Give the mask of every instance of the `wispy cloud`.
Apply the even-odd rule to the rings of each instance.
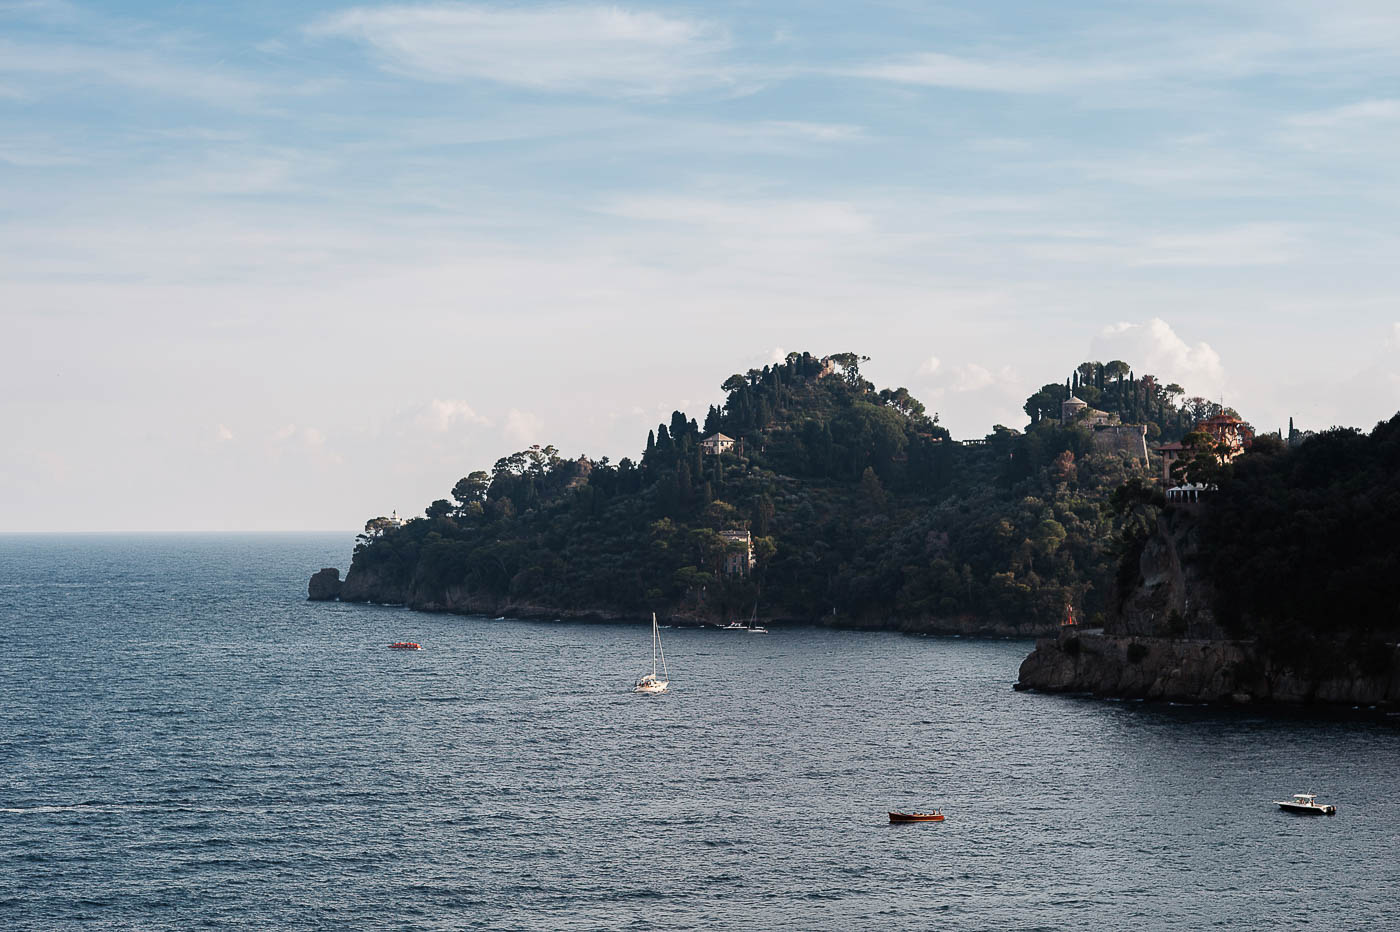
[[[476,412],[467,401],[434,399],[415,417],[415,422],[420,428],[437,433],[445,433],[460,425],[489,425],[490,421]]]
[[[95,84],[231,105],[249,105],[270,93],[271,87],[254,80],[210,66],[185,64],[145,51],[56,42],[28,43],[0,39],[0,73],[26,76],[36,83],[12,89],[13,93],[28,97],[42,95],[56,78],[79,78]]]
[[[395,71],[438,80],[482,80],[540,91],[648,97],[732,83],[735,77],[720,55],[729,45],[727,31],[709,22],[643,10],[631,11],[612,6],[553,6],[534,9],[438,3],[400,6],[360,7],[327,16],[308,27],[312,35],[349,38],[371,46],[385,67]]]
[[[1287,122],[1294,126],[1327,129],[1357,125],[1369,125],[1379,122],[1390,123],[1400,120],[1400,99],[1370,99],[1323,110],[1307,112],[1290,117]]]
[[[541,436],[543,426],[539,417],[532,413],[512,408],[508,413],[503,428],[503,432],[506,438],[517,445],[523,446],[533,443],[543,443]]]
[[[677,225],[727,230],[749,236],[775,235],[803,237],[834,235],[858,235],[871,232],[873,224],[871,216],[856,206],[846,202],[772,199],[730,199],[659,195],[620,198],[604,206],[602,211],[619,217]]]
[[[1026,247],[1027,253],[1038,258],[1058,262],[1084,262],[1134,268],[1168,267],[1227,268],[1278,265],[1288,262],[1298,254],[1304,242],[1301,230],[1290,224],[1257,223],[1210,230],[1173,232],[1142,236],[1103,233],[1079,234],[1034,243]]]
[[[908,84],[979,91],[1023,93],[1047,93],[1110,78],[1115,70],[1104,66],[1088,66],[1059,61],[994,57],[979,59],[936,52],[935,51],[852,67],[841,72],[849,76]]]

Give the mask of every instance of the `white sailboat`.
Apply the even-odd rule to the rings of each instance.
[[[757,601],[755,603],[752,614],[746,629],[750,634],[767,634],[769,629],[757,623],[756,613],[757,609]]]
[[[633,691],[641,693],[659,694],[667,690],[669,683],[669,676],[666,666],[664,652],[660,642],[659,627],[655,613],[653,613],[652,622],[653,646],[653,673],[642,676]],[[660,675],[658,675],[658,657],[660,662]]]

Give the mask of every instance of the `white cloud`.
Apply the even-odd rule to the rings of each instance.
[[[1225,373],[1219,353],[1204,341],[1190,346],[1162,319],[1154,318],[1142,324],[1122,322],[1106,327],[1091,343],[1092,357],[1105,361],[1120,359],[1129,363],[1138,375],[1153,374],[1162,381],[1180,383],[1190,395],[1216,396],[1225,386]]]
[[[941,365],[941,360],[936,356],[930,356],[919,368],[919,374],[931,374],[937,372]]]
[[[229,442],[233,440],[235,436],[232,430],[224,424],[218,424],[215,433],[215,437],[218,442],[223,443]]]
[[[415,419],[415,423],[422,429],[437,433],[444,433],[456,426],[467,424],[489,425],[489,420],[478,414],[466,401],[433,399]]]
[[[269,86],[207,66],[187,65],[149,54],[145,51],[74,44],[30,44],[0,40],[0,73],[30,75],[39,79],[41,90],[46,79],[75,76],[105,87],[110,85],[231,105],[249,105],[272,90]],[[10,95],[33,96],[35,88],[11,89]]]
[[[523,447],[531,444],[543,442],[540,437],[542,423],[539,417],[532,413],[512,408],[507,414],[503,430],[505,437],[512,442]]]
[[[1320,111],[1314,111],[1293,116],[1286,121],[1290,124],[1299,127],[1332,129],[1360,124],[1368,125],[1380,122],[1393,122],[1400,118],[1400,99],[1371,99]]]
[[[808,237],[831,235],[860,235],[871,231],[874,223],[868,214],[848,203],[839,201],[779,200],[775,199],[729,200],[665,195],[626,197],[604,206],[603,212],[630,219],[729,230],[748,236],[765,237],[777,236]]]
[[[754,126],[751,131],[757,133],[768,133],[779,136],[795,137],[800,139],[825,142],[848,142],[869,140],[870,136],[864,128],[853,124],[836,124],[793,121],[767,121]]]
[[[1249,224],[1216,231],[1153,236],[1147,239],[1132,264],[1138,266],[1170,266],[1225,267],[1252,265],[1275,265],[1287,262],[1296,252],[1300,238],[1293,228],[1276,224]]]
[[[276,430],[272,435],[274,440],[279,441],[284,441],[290,438],[295,434],[297,429],[295,424],[287,424]]]
[[[1123,235],[1104,233],[1068,236],[1059,231],[1052,232],[1047,241],[1030,243],[1025,249],[1030,256],[1056,262],[1081,262],[1137,268],[1167,267],[1228,268],[1286,264],[1299,255],[1303,242],[1302,230],[1292,225],[1260,223],[1218,229],[1157,234],[1134,240]]]
[[[728,83],[732,80],[718,56],[729,44],[724,30],[710,23],[649,11],[631,11],[613,6],[557,6],[521,8],[439,3],[431,4],[355,8],[326,17],[309,27],[312,34],[354,38],[372,47],[389,69],[439,80],[479,79],[536,90],[630,96],[655,96]]]
[[[1022,93],[1046,93],[1110,77],[1104,69],[1053,61],[1016,61],[1005,59],[978,60],[940,53],[930,52],[850,69],[843,73],[853,76],[909,84],[971,90]]]
[[[1392,323],[1392,331],[1389,343],[1394,348],[1400,349],[1400,322]]]
[[[1004,366],[994,372],[976,363],[968,363],[952,367],[950,374],[952,379],[949,389],[955,393],[965,393],[978,392],[994,386],[1002,389],[1012,385],[1019,391],[1019,377],[1011,367]]]

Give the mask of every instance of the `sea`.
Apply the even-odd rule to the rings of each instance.
[[[1396,929],[1400,924],[1400,719],[1364,708],[1320,715],[1107,701],[1011,689],[1030,642],[781,627],[766,635],[714,629],[662,628],[671,691],[655,697],[631,692],[652,659],[648,625],[531,621],[416,613],[398,607],[306,602],[307,577],[322,566],[348,566],[351,535],[0,535],[0,929],[996,929]],[[1271,800],[1310,791],[1340,808],[1334,818],[1285,815]],[[942,808],[946,822],[891,826],[888,810]],[[386,650],[397,639],[421,642],[421,651]]]

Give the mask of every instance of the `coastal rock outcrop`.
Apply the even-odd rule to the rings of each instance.
[[[1215,595],[1199,564],[1199,517],[1192,509],[1166,510],[1142,549],[1136,576],[1122,593],[1118,609],[1102,630],[1065,626],[1056,635],[1042,638],[1020,667],[1017,688],[1199,703],[1219,702],[1338,703],[1369,705],[1400,703],[1400,646],[1389,644],[1358,659],[1341,650],[1328,654],[1309,644],[1290,651],[1287,644],[1264,644],[1252,639],[1233,639],[1218,623],[1211,608]]]
[[[328,567],[320,570],[311,576],[308,586],[308,601],[329,601],[337,599],[340,595],[343,587],[338,568]]]
[[[1020,669],[1017,687],[1057,692],[1088,692],[1096,695],[1200,703],[1230,702],[1339,703],[1368,706],[1400,703],[1400,648],[1392,646],[1387,656],[1369,657],[1366,663],[1346,662],[1327,668],[1278,662],[1263,655],[1257,642],[1146,637],[1128,637],[1068,631],[1039,641]]]

